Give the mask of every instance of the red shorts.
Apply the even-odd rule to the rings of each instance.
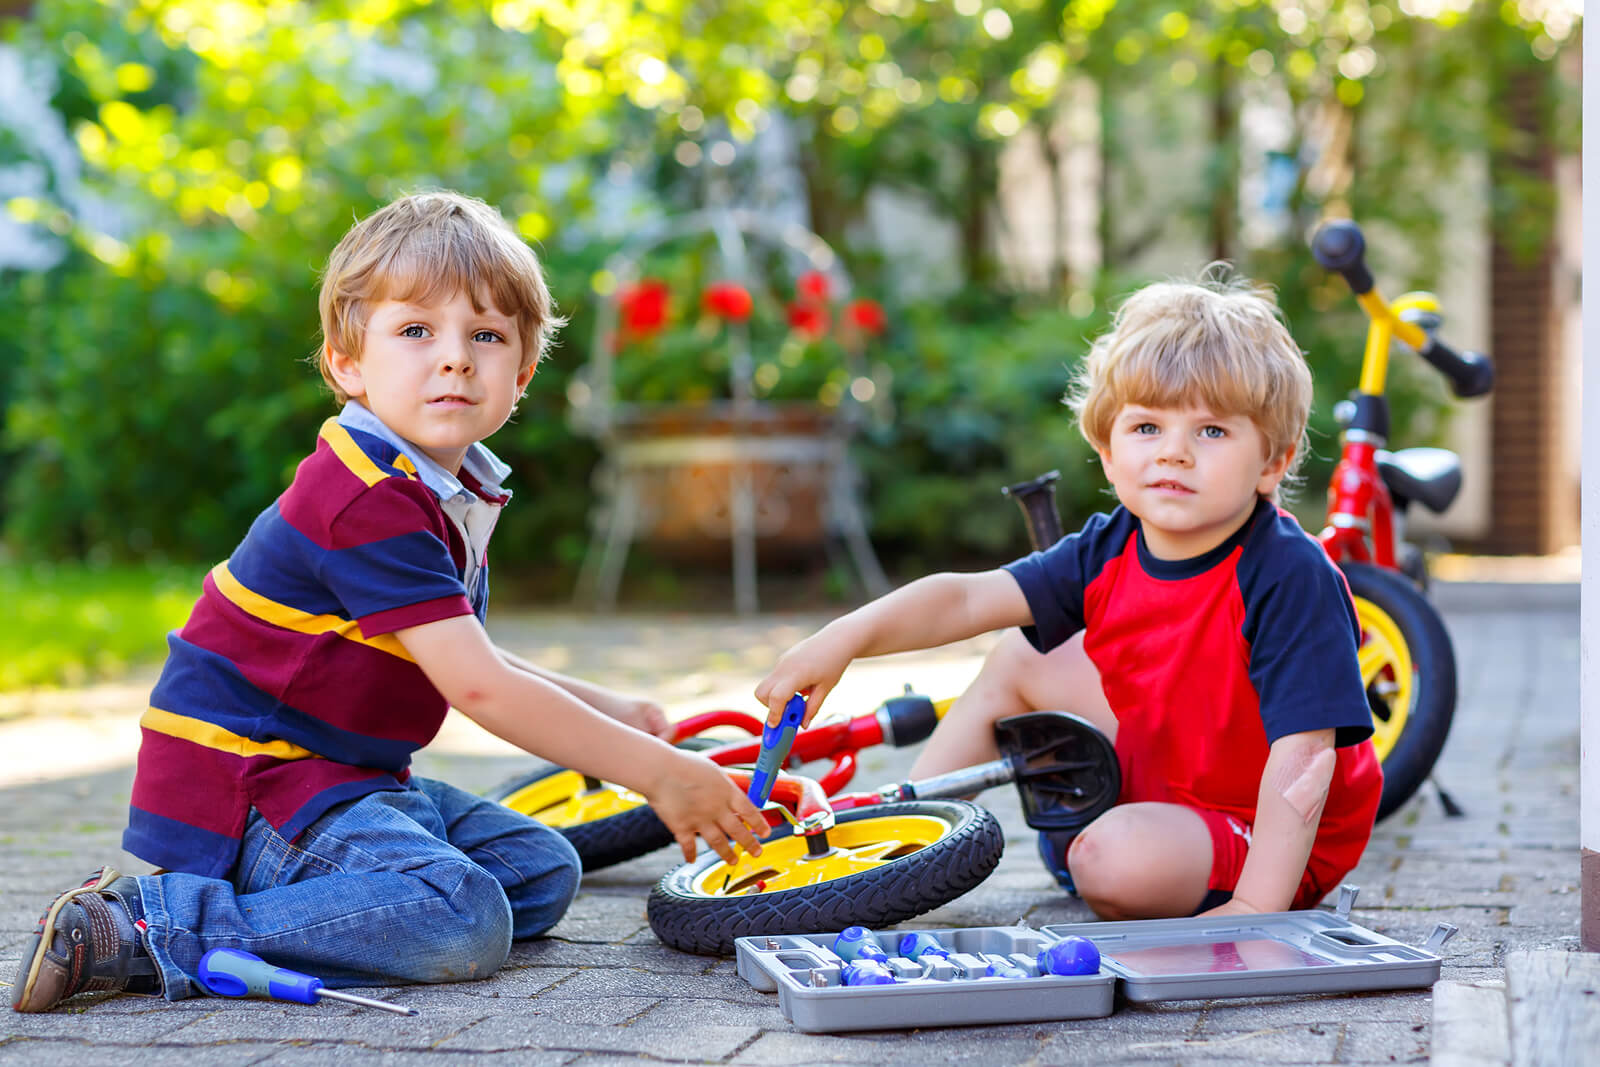
[[[1236,816],[1215,810],[1190,807],[1206,824],[1213,844],[1213,860],[1207,888],[1211,891],[1231,893],[1236,886],[1250,847],[1252,827]],[[1345,877],[1359,859],[1365,840],[1358,844],[1348,862],[1344,861],[1343,854],[1349,851],[1335,842],[1319,841],[1315,845],[1290,907],[1295,910],[1314,907]]]

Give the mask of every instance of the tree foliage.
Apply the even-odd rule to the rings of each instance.
[[[903,307],[891,342],[901,420],[868,448],[879,528],[908,552],[992,551],[1014,519],[929,521],[928,508],[954,514],[1070,443],[1056,403],[1064,373],[1150,235],[1126,230],[1121,206],[1171,200],[1168,225],[1186,218],[1252,272],[1276,281],[1300,339],[1343,388],[1353,320],[1317,324],[1338,296],[1303,257],[1303,229],[1330,204],[1388,223],[1426,247],[1447,222],[1428,184],[1471,154],[1525,138],[1491,106],[1513,78],[1548,74],[1574,27],[1571,5],[1549,0],[1204,0],[494,0],[41,0],[28,20],[0,23],[0,33],[44,72],[86,167],[82,183],[56,173],[41,195],[11,199],[10,215],[66,236],[73,252],[48,273],[0,275],[0,294],[18,309],[18,328],[5,338],[5,527],[13,545],[39,551],[217,555],[285,481],[328,407],[303,359],[316,346],[315,273],[349,222],[403,191],[431,185],[462,189],[499,206],[548,262],[556,295],[573,318],[566,343],[496,445],[518,465],[521,491],[541,505],[516,509],[506,538],[566,565],[580,552],[594,447],[566,429],[564,384],[588,338],[594,275],[615,240],[645,216],[692,204],[703,190],[693,167],[719,141],[743,145],[779,115],[798,133],[809,211],[818,231],[851,254],[854,273],[887,292],[886,266],[857,240],[872,188],[912,189],[959,227],[966,292],[936,307]],[[1030,126],[1050,135],[1066,94],[1085,81],[1097,89],[1102,167],[1102,270],[1030,297],[999,284],[990,240],[1001,151]],[[1238,240],[1238,114],[1250,92],[1288,101],[1296,176],[1280,241],[1251,249]],[[1159,136],[1211,146],[1198,191],[1140,187],[1129,107],[1155,101]],[[1495,190],[1495,215],[1523,234],[1548,225],[1549,187],[1527,182]],[[618,170],[656,174],[656,188],[618,196]],[[0,164],[28,157],[27,143],[0,136]],[[992,354],[987,371],[956,368],[963,352]],[[978,376],[952,403],[945,382]],[[1095,298],[1066,311],[1069,292]],[[1563,134],[1558,92],[1551,130]]]

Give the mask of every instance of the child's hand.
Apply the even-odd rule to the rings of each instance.
[[[768,708],[767,724],[773,726],[780,722],[785,705],[796,692],[807,692],[806,708],[802,726],[809,725],[853,658],[853,651],[829,629],[824,629],[797,644],[781,656],[773,671],[756,687],[755,694],[757,699]]]
[[[737,862],[736,844],[751,856],[760,855],[762,848],[756,836],[770,832],[770,826],[760,812],[718,766],[702,756],[680,751],[660,768],[657,785],[645,792],[650,805],[678,842],[686,861],[693,861],[696,854],[696,834],[729,865]]]
[[[614,720],[667,741],[672,742],[676,728],[670,721],[661,705],[647,699],[631,697],[620,693],[609,692],[597,695],[592,701],[592,706]]]

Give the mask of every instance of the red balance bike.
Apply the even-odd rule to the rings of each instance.
[[[1374,745],[1382,762],[1385,782],[1377,818],[1391,814],[1429,778],[1448,735],[1456,703],[1456,672],[1452,643],[1435,606],[1426,598],[1427,572],[1422,551],[1403,541],[1405,516],[1412,503],[1440,513],[1452,503],[1461,488],[1461,464],[1456,454],[1436,447],[1388,450],[1389,412],[1385,391],[1391,341],[1397,340],[1443,374],[1455,395],[1466,399],[1490,392],[1495,372],[1486,355],[1453,350],[1436,336],[1442,319],[1438,299],[1427,292],[1408,292],[1390,303],[1381,296],[1365,261],[1365,241],[1354,221],[1325,222],[1313,235],[1312,250],[1320,266],[1343,275],[1370,320],[1358,389],[1335,410],[1343,429],[1341,457],[1329,485],[1326,524],[1318,538],[1343,570],[1353,593],[1362,630],[1361,669],[1374,722]],[[1461,811],[1435,780],[1442,803],[1451,815]]]

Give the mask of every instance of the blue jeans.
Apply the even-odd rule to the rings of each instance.
[[[410,790],[373,793],[330,809],[291,844],[252,811],[232,881],[181,873],[139,877],[149,950],[160,968],[167,1000],[202,994],[197,978],[200,959],[211,948],[232,947],[252,952],[270,963],[317,976],[330,988],[486,978],[506,960],[512,941],[544,933],[559,920],[577,892],[581,867],[577,853],[560,833],[508,808],[438,781],[413,777]]]

